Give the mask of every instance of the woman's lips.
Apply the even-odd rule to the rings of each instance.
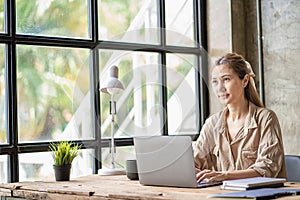
[[[225,99],[226,98],[230,95],[226,94],[222,94],[218,96],[220,97],[219,98]]]

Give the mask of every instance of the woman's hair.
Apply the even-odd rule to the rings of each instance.
[[[244,90],[246,99],[253,103],[257,106],[261,107],[265,107],[264,106],[260,99],[255,86],[253,78],[254,77],[254,73],[252,71],[250,64],[247,64],[247,62],[242,56],[236,53],[227,53],[216,61],[216,66],[221,65],[226,65],[230,66],[239,77],[242,80],[246,74],[249,74],[250,78],[247,85]]]

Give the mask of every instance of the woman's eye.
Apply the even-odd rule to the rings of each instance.
[[[216,85],[217,83],[216,79],[215,81],[214,79],[212,82],[213,85]]]
[[[229,81],[231,79],[229,78],[224,78],[224,81]]]

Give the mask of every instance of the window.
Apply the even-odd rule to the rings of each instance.
[[[6,155],[0,155],[0,173],[1,183],[6,183],[8,180],[7,173],[8,175],[7,171],[8,163],[7,164],[8,158],[8,156]]]
[[[115,41],[137,43],[158,44],[159,40],[158,35],[159,34],[158,29],[158,16],[157,9],[158,5],[156,0],[132,0],[120,1],[102,0],[98,0],[98,11],[99,25],[98,27],[100,35],[100,40]]]
[[[5,23],[4,18],[5,20],[4,13],[4,9],[5,5],[4,4],[4,0],[0,0],[0,33],[2,33],[6,31]]]
[[[17,34],[22,34],[40,36],[45,36],[83,38],[90,38],[90,34],[88,28],[88,1],[86,0],[61,1],[55,0],[30,0],[32,1],[16,0],[16,30]]]
[[[190,0],[167,1],[163,0],[131,0],[121,1],[99,0],[74,0],[70,1],[52,0],[12,1],[0,0],[0,37],[1,41],[0,56],[0,150],[1,154],[0,171],[1,182],[10,182],[49,179],[53,178],[52,160],[48,147],[49,143],[64,140],[70,140],[84,145],[72,168],[71,177],[97,173],[98,169],[109,165],[109,147],[111,131],[109,107],[110,95],[98,91],[113,64],[119,67],[119,77],[126,89],[115,97],[117,113],[115,126],[116,159],[118,167],[124,167],[126,159],[134,157],[133,137],[142,135],[147,136],[156,135],[179,134],[197,135],[203,119],[207,114],[203,108],[203,103],[207,97],[203,83],[206,56],[202,46],[205,42],[203,21],[205,17],[201,9],[205,10],[204,1]],[[80,163],[84,163],[85,167],[75,167]]]
[[[0,111],[1,109],[0,116],[0,144],[7,143],[6,128],[5,112],[6,106],[6,96],[5,91],[6,85],[6,81],[5,62],[5,46],[4,44],[0,44]]]
[[[142,135],[159,135],[163,133],[160,129],[159,112],[160,107],[159,106],[158,90],[159,86],[158,82],[159,58],[159,54],[151,52],[114,51],[100,50],[100,61],[100,80],[105,79],[105,77],[101,77],[106,75],[111,65],[116,65],[120,67],[119,72],[119,78],[125,86],[125,91],[117,96],[116,95],[117,118],[118,131],[115,133],[115,137],[130,137]],[[101,106],[102,110],[101,115],[102,122],[101,128],[102,138],[109,137],[111,136],[110,126],[109,107],[110,95],[102,94],[101,97]],[[106,61],[105,57],[109,57],[110,59]]]
[[[25,153],[19,154],[19,177],[20,181],[25,181],[46,180],[53,181],[54,174],[52,157],[51,152],[37,152],[35,153]],[[80,176],[92,174],[92,170],[93,150],[89,149],[83,149],[85,150],[80,150],[79,154],[72,163],[72,165],[70,177],[73,178]]]
[[[195,20],[194,6],[192,0],[182,0],[180,1],[165,1],[166,6],[165,4],[166,9],[165,10],[166,14],[165,19],[166,17],[166,40],[168,45],[181,46],[197,46],[195,39],[195,31],[194,33],[195,28],[194,24]]]
[[[90,108],[84,107],[86,105],[90,105],[89,93],[90,89],[89,85],[90,81],[89,74],[89,53],[88,49],[69,48],[47,47],[24,45],[17,45],[17,62],[18,126],[19,142],[37,142],[53,140],[72,140],[89,139],[94,138],[91,129],[91,115]],[[80,126],[82,128],[75,128]],[[84,109],[84,115],[82,114]]]
[[[197,109],[196,100],[197,96],[196,93],[195,76],[197,72],[197,68],[194,67],[197,66],[197,62],[196,56],[192,55],[174,54],[167,53],[167,60],[166,64],[167,68],[167,85],[168,91],[167,95],[168,121],[168,134],[195,134],[197,131],[197,124],[196,117]]]

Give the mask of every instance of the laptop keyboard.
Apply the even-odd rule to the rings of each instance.
[[[222,181],[218,182],[212,182],[208,183],[204,180],[205,181],[201,181],[200,184],[199,182],[197,187],[199,188],[208,187],[219,185],[223,184],[222,183]]]

